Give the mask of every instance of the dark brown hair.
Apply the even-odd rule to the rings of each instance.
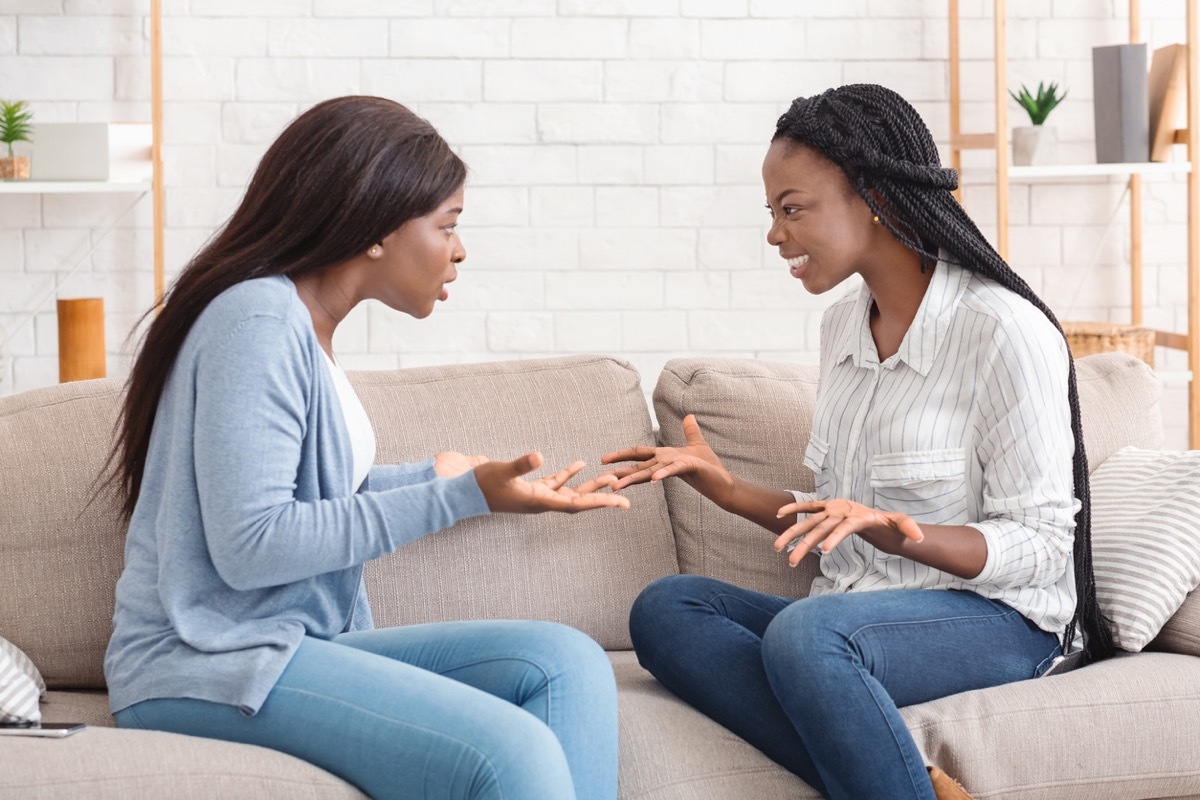
[[[431,125],[397,102],[378,97],[347,96],[321,102],[292,121],[263,156],[235,213],[179,274],[147,331],[129,377],[117,427],[116,442],[109,458],[110,476],[122,489],[124,515],[131,516],[138,497],[158,404],[178,354],[193,324],[210,302],[228,288],[246,280],[273,275],[300,276],[340,263],[362,252],[410,220],[431,213],[466,182],[466,166]]]
[[[896,92],[875,84],[858,84],[836,88],[808,98],[797,98],[779,119],[772,141],[781,139],[811,147],[842,169],[852,186],[893,235],[926,263],[938,261],[939,250],[946,250],[954,262],[996,282],[1032,303],[1061,331],[1055,315],[1020,276],[1015,273],[990,244],[950,192],[958,186],[957,172],[941,166],[936,144],[918,112]],[[1078,623],[1084,634],[1084,652],[1086,660],[1102,659],[1113,652],[1110,633],[1096,600],[1090,537],[1090,496],[1088,467],[1081,425],[1074,361],[1070,360],[1068,393],[1075,444],[1074,485],[1081,507],[1075,518],[1074,564],[1077,599],[1076,611],[1063,636],[1063,653],[1068,651]]]

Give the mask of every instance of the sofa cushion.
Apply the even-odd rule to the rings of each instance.
[[[610,653],[619,690],[620,797],[660,800],[727,800],[731,798],[770,798],[774,800],[818,800],[820,794],[731,732],[673,696],[647,672],[640,667],[633,652]]]
[[[0,471],[0,513],[3,556],[0,560],[0,586],[4,586],[4,602],[0,604],[0,633],[22,649],[38,667],[49,687],[103,687],[102,660],[111,630],[115,583],[122,567],[125,523],[120,516],[114,493],[105,489],[88,505],[109,450],[120,397],[120,383],[116,378],[63,384],[0,399],[0,449],[5,467]]]
[[[1185,599],[1179,610],[1168,620],[1156,638],[1149,644],[1149,649],[1200,656],[1200,591],[1193,591]]]
[[[90,727],[71,736],[56,740],[6,736],[2,743],[4,768],[0,773],[0,796],[29,800],[56,800],[75,797],[168,798],[175,800],[222,798],[261,800],[276,798],[323,800],[366,798],[355,787],[300,759],[262,747],[160,732],[109,728]]]
[[[964,693],[901,709],[901,714],[925,758],[961,781],[976,800],[1123,800],[1134,797],[1196,797],[1200,786],[1200,762],[1195,757],[1195,741],[1200,735],[1200,718],[1193,712],[1200,701],[1200,660],[1189,656],[1145,653],[1114,658],[1067,674]],[[633,653],[610,653],[620,693],[621,796],[667,800],[722,800],[731,797],[809,800],[820,796],[800,780],[719,725],[673,696],[638,665]]]
[[[1127,447],[1117,451],[1093,473],[1091,483],[1093,565],[1096,584],[1096,597],[1118,647],[1135,653],[1143,649],[1159,632],[1166,621],[1179,609],[1187,595],[1200,585],[1200,455],[1200,451],[1161,451]]]
[[[745,359],[721,358],[690,358],[668,361],[659,378],[653,396],[661,446],[677,446],[683,443],[682,418],[694,413],[705,438],[727,469],[737,477],[781,489],[813,490],[813,475],[801,462],[810,432],[818,375],[816,366]],[[816,556],[805,558],[795,570],[772,548],[772,535],[754,523],[723,511],[679,480],[663,481],[676,538],[680,571],[711,576],[759,591],[785,596],[804,597],[819,570]]]
[[[631,489],[631,510],[605,509],[578,514],[506,515],[469,519],[368,564],[367,582],[377,626],[468,618],[538,618],[562,622],[583,630],[607,648],[629,648],[628,612],[634,598],[651,580],[677,571],[674,543],[661,487]],[[600,356],[577,356],[548,359],[376,372],[351,372],[350,377],[375,426],[379,462],[413,461],[446,449],[507,460],[537,449],[546,457],[545,475],[581,458],[589,465],[577,480],[600,474],[599,455],[623,446],[652,444],[653,432],[637,372],[624,361]]]
[[[1142,360],[1124,353],[1111,352],[1082,357],[1075,362],[1083,430],[1090,471],[1094,470],[1121,447],[1132,446],[1148,449],[1161,449],[1163,444],[1163,428],[1160,404],[1161,385],[1153,370]]]
[[[900,710],[926,760],[958,779],[976,800],[1122,800],[1126,798],[1195,797],[1200,790],[1200,766],[1195,743],[1200,735],[1200,658],[1163,653],[1126,654],[1064,674],[960,694]]]

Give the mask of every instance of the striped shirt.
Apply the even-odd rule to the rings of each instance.
[[[817,499],[847,498],[881,510],[904,512],[919,523],[972,526],[981,532],[987,544],[987,560],[979,576],[966,580],[899,556],[885,554],[854,535],[821,559],[822,576],[814,581],[811,594],[903,588],[965,589],[1009,604],[1045,631],[1060,633],[1074,614],[1075,596],[1072,556],[1074,516],[1080,506],[1073,489],[1073,439],[1068,398],[1069,355],[1062,335],[1040,310],[1014,293],[959,266],[939,262],[915,318],[896,353],[880,363],[869,325],[872,297],[866,284],[826,310],[821,327],[821,373],[812,433],[803,461],[815,475]]]

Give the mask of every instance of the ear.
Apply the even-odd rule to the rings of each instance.
[[[890,209],[890,205],[885,198],[872,188],[866,191],[870,198],[870,202],[864,201],[867,205],[869,213],[874,217],[873,222],[880,225],[880,217],[886,216],[891,218]],[[878,209],[878,212],[872,209]]]

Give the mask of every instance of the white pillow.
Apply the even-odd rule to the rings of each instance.
[[[1129,652],[1141,652],[1180,607],[1188,594],[1200,585],[1200,451],[1160,451],[1127,447],[1117,451],[1097,468],[1091,477],[1092,547],[1097,600],[1108,621],[1116,646]]]
[[[46,690],[46,686],[38,670],[26,654],[6,639],[0,637],[0,723],[39,723],[41,719],[38,703],[41,696]]]

